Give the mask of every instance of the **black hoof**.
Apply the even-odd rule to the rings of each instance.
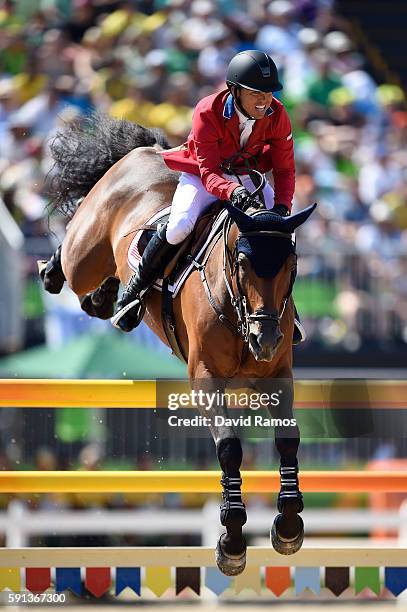
[[[114,277],[110,277],[104,281],[102,285],[91,294],[92,303],[97,310],[100,309],[104,313],[110,312],[110,315],[104,317],[109,318],[113,315],[114,305],[117,299],[120,281]]]
[[[92,300],[92,294],[88,294],[79,298],[81,309],[87,314],[92,317],[98,317],[95,306],[93,305]]]
[[[222,573],[228,576],[233,576],[241,574],[244,570],[246,565],[246,544],[244,551],[238,555],[230,555],[225,553],[222,547],[221,540],[227,534],[223,533],[220,537],[217,543],[215,553],[217,566]]]
[[[285,555],[290,555],[296,553],[301,547],[303,543],[304,535],[304,526],[302,518],[298,515],[298,519],[300,523],[300,531],[294,538],[290,539],[284,538],[279,534],[278,529],[278,524],[282,517],[282,514],[278,514],[275,519],[270,533],[270,537],[273,548],[279,553]]]
[[[42,261],[37,261],[39,275],[44,287],[46,291],[52,294],[59,294],[63,287],[65,281],[65,277],[61,269],[56,268],[49,262],[41,260]]]

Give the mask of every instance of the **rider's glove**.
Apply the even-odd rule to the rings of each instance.
[[[276,204],[270,211],[278,215],[284,217],[290,216],[290,211],[286,205],[282,204]]]
[[[244,187],[240,186],[235,189],[232,193],[230,198],[230,202],[236,207],[244,211],[249,207],[257,204],[256,200],[252,196],[250,192]]]

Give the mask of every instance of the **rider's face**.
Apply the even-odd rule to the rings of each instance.
[[[267,93],[241,88],[239,101],[246,113],[255,119],[262,119],[265,115],[266,110],[270,107],[273,97],[273,93]]]

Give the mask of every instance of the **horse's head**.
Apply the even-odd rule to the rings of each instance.
[[[271,361],[284,337],[280,325],[287,301],[291,294],[296,274],[297,262],[293,233],[311,214],[315,208],[315,204],[290,217],[283,218],[269,211],[255,211],[249,215],[227,203],[228,210],[239,231],[235,244],[233,256],[234,263],[233,270],[234,291],[241,321],[241,328],[253,355],[259,361]]]

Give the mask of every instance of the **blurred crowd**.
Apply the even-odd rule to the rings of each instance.
[[[228,63],[235,52],[256,47],[271,54],[280,69],[284,87],[281,97],[290,115],[294,131],[297,171],[296,208],[318,201],[318,213],[302,228],[299,243],[301,259],[296,297],[312,339],[334,347],[340,345],[354,351],[370,339],[403,344],[407,339],[407,116],[404,92],[394,84],[377,84],[366,69],[363,56],[357,50],[346,23],[338,15],[331,0],[0,0],[0,197],[27,237],[42,237],[48,232],[44,179],[51,167],[49,141],[60,127],[96,108],[117,117],[164,129],[173,145],[183,142],[189,132],[194,106],[200,98],[224,87],[224,75]]]

